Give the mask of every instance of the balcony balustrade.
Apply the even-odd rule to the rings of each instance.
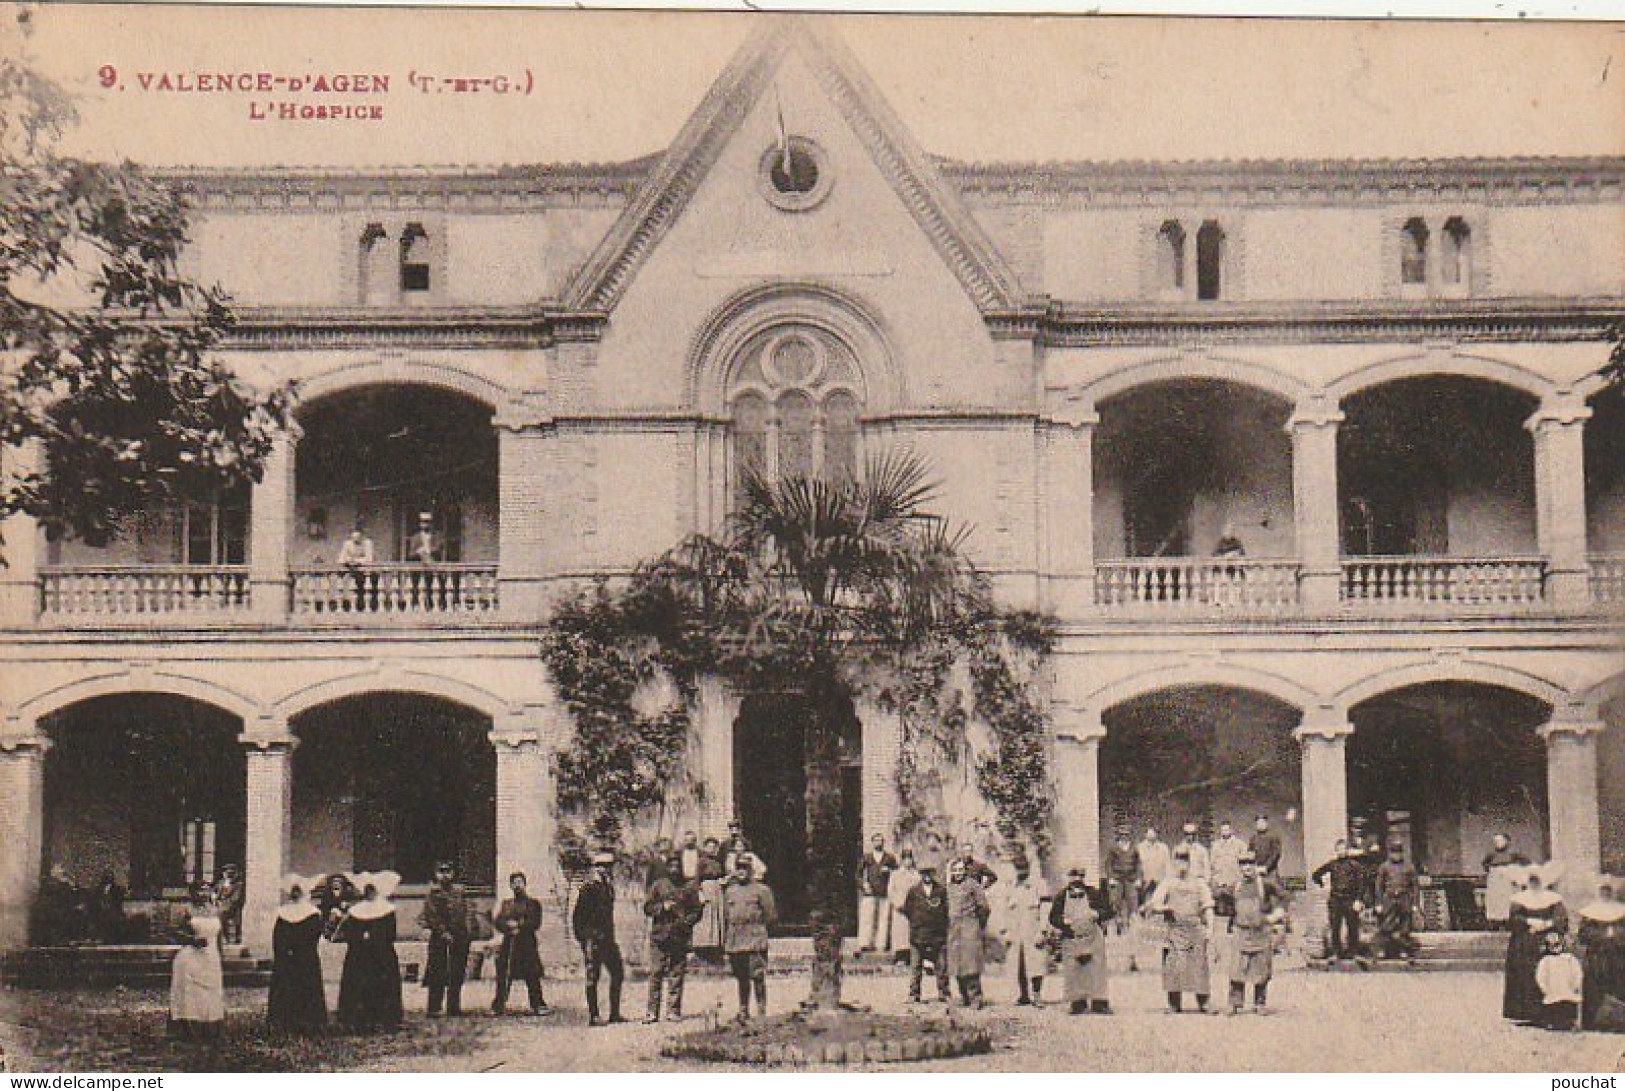
[[[1625,553],[1593,554],[1590,558],[1590,593],[1592,603],[1598,606],[1616,608],[1625,604]]]
[[[301,568],[290,571],[293,615],[297,618],[398,618],[467,620],[495,614],[498,607],[498,567],[494,564],[387,564],[353,570],[337,567]]]
[[[1536,557],[1370,556],[1344,558],[1342,596],[1345,605],[1354,612],[1365,610],[1518,610],[1540,606],[1543,600],[1544,558]]]
[[[1293,559],[1207,558],[1114,559],[1096,564],[1095,601],[1104,613],[1125,616],[1282,616],[1298,611],[1297,577],[1300,563]]]
[[[142,621],[162,616],[183,619],[246,616],[250,606],[249,569],[245,566],[145,565],[141,566],[60,566],[43,569],[39,577],[41,617],[66,621],[85,619]]]

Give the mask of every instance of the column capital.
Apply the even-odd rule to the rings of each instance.
[[[1098,743],[1106,736],[1107,731],[1099,712],[1080,706],[1073,706],[1061,700],[1052,704],[1052,717],[1055,722],[1054,734],[1058,741],[1089,745]]]
[[[488,733],[487,737],[491,744],[497,748],[499,754],[505,751],[514,752],[521,752],[530,747],[539,747],[541,741],[538,733],[533,730],[521,731],[498,729]]]
[[[1554,739],[1565,737],[1584,739],[1602,732],[1607,729],[1607,723],[1599,719],[1577,719],[1557,718],[1538,728],[1538,734],[1550,744]]]
[[[52,748],[53,744],[49,738],[42,734],[15,736],[0,736],[0,754],[10,755],[17,754],[24,756],[35,754],[42,756]]]
[[[1045,393],[1045,406],[1044,423],[1052,427],[1062,427],[1078,430],[1097,426],[1101,418],[1091,397],[1078,390],[1050,390]]]
[[[1306,710],[1300,723],[1293,731],[1293,735],[1301,744],[1313,740],[1327,742],[1341,742],[1355,731],[1345,714],[1333,709],[1321,707]]]
[[[277,755],[288,755],[299,746],[299,739],[291,732],[286,730],[279,734],[270,734],[259,732],[244,732],[237,738],[247,752]]]
[[[1294,406],[1286,425],[1287,431],[1292,432],[1304,428],[1319,428],[1334,427],[1345,420],[1338,399],[1320,392],[1310,392],[1301,396]]]
[[[1548,425],[1565,426],[1580,424],[1592,417],[1593,412],[1582,395],[1567,389],[1546,395],[1536,410],[1525,422],[1525,427],[1532,431]]]
[[[493,417],[493,427],[501,431],[513,432],[530,431],[536,432],[551,428],[554,422],[553,414],[541,403],[540,395],[512,399],[499,408]]]

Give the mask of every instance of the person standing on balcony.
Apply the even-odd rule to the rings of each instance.
[[[414,608],[428,608],[435,605],[432,600],[433,591],[428,574],[421,570],[439,563],[443,558],[443,549],[439,536],[434,532],[433,513],[424,510],[418,514],[418,524],[408,543],[407,558],[415,567],[411,575],[411,603]]]
[[[372,576],[370,571],[375,563],[375,551],[373,542],[362,526],[357,525],[343,543],[336,562],[349,576],[353,583],[355,594],[353,608],[356,612],[368,611],[369,586]]]

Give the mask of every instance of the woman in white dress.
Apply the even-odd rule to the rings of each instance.
[[[172,968],[169,1029],[172,1036],[188,1040],[217,1040],[223,1027],[225,1015],[222,957],[220,945],[222,922],[204,899],[196,899],[184,933],[187,940],[174,957]]]

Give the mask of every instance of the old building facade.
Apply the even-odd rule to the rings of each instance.
[[[1625,753],[1611,700],[1625,587],[1625,406],[1599,379],[1608,328],[1625,310],[1625,159],[984,164],[943,160],[923,150],[838,41],[820,27],[778,23],[751,38],[664,153],[629,163],[456,170],[194,172],[196,272],[231,289],[243,320],[225,354],[245,378],[301,380],[301,423],[251,493],[134,522],[113,544],[51,543],[13,519],[0,578],[0,902],[7,943],[20,943],[35,877],[56,863],[87,883],[106,870],[152,892],[232,859],[247,864],[251,938],[275,906],[280,874],[390,865],[419,882],[438,856],[456,855],[476,885],[516,868],[555,875],[551,754],[571,730],[536,654],[539,628],[557,598],[723,521],[741,466],[833,472],[888,444],[912,445],[942,479],[944,513],[975,525],[970,548],[1007,600],[1053,610],[1064,628],[1052,685],[1058,860],[1096,860],[1113,827],[1273,817],[1289,844],[1286,872],[1302,876],[1359,814],[1442,875],[1470,875],[1494,829],[1579,877],[1622,866]],[[761,796],[758,728],[726,692],[706,692],[693,763],[705,803],[683,821],[715,831]],[[864,830],[890,828],[897,724],[861,708],[862,763],[849,780]],[[360,575],[339,564],[347,532],[361,525],[374,554]],[[432,534],[433,564],[414,558],[419,520]]]

